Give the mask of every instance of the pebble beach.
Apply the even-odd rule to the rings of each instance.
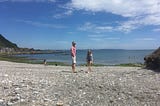
[[[93,72],[86,73],[88,67],[82,66],[76,66],[77,73],[72,73],[71,66],[55,66],[49,65],[45,66],[40,64],[33,64],[17,63],[4,61],[0,61],[0,106],[160,106],[160,73],[138,67],[130,67],[110,66],[106,66],[92,67]]]

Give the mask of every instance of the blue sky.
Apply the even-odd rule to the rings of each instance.
[[[160,0],[0,0],[0,33],[6,37],[6,38],[15,43],[20,47],[25,47],[39,49],[69,49],[72,41],[77,42],[77,48],[80,49],[157,49],[160,45]]]

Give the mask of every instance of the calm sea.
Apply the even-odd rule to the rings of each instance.
[[[147,55],[151,54],[154,51],[152,50],[114,50],[106,49],[103,49],[99,50],[92,50],[94,59],[94,63],[97,64],[109,65],[113,65],[125,63],[144,63],[144,57]],[[24,56],[31,59],[36,59],[42,61],[44,59],[45,59],[50,62],[62,62],[66,63],[71,64],[71,60],[70,51],[68,50],[64,51],[63,52],[63,53],[44,54],[29,54],[17,55],[20,56]],[[77,50],[77,64],[82,64],[86,63],[86,58],[87,50]]]

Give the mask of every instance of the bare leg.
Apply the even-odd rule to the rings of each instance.
[[[91,66],[89,66],[89,70],[91,73]]]
[[[75,69],[75,63],[73,63],[72,66],[72,72],[75,73],[76,72]]]
[[[88,64],[88,73],[91,72],[91,62],[88,62],[87,66]]]

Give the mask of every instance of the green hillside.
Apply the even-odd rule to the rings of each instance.
[[[17,49],[19,47],[17,45],[11,42],[4,37],[0,34],[0,48],[4,48],[8,47],[9,48],[13,48]]]

